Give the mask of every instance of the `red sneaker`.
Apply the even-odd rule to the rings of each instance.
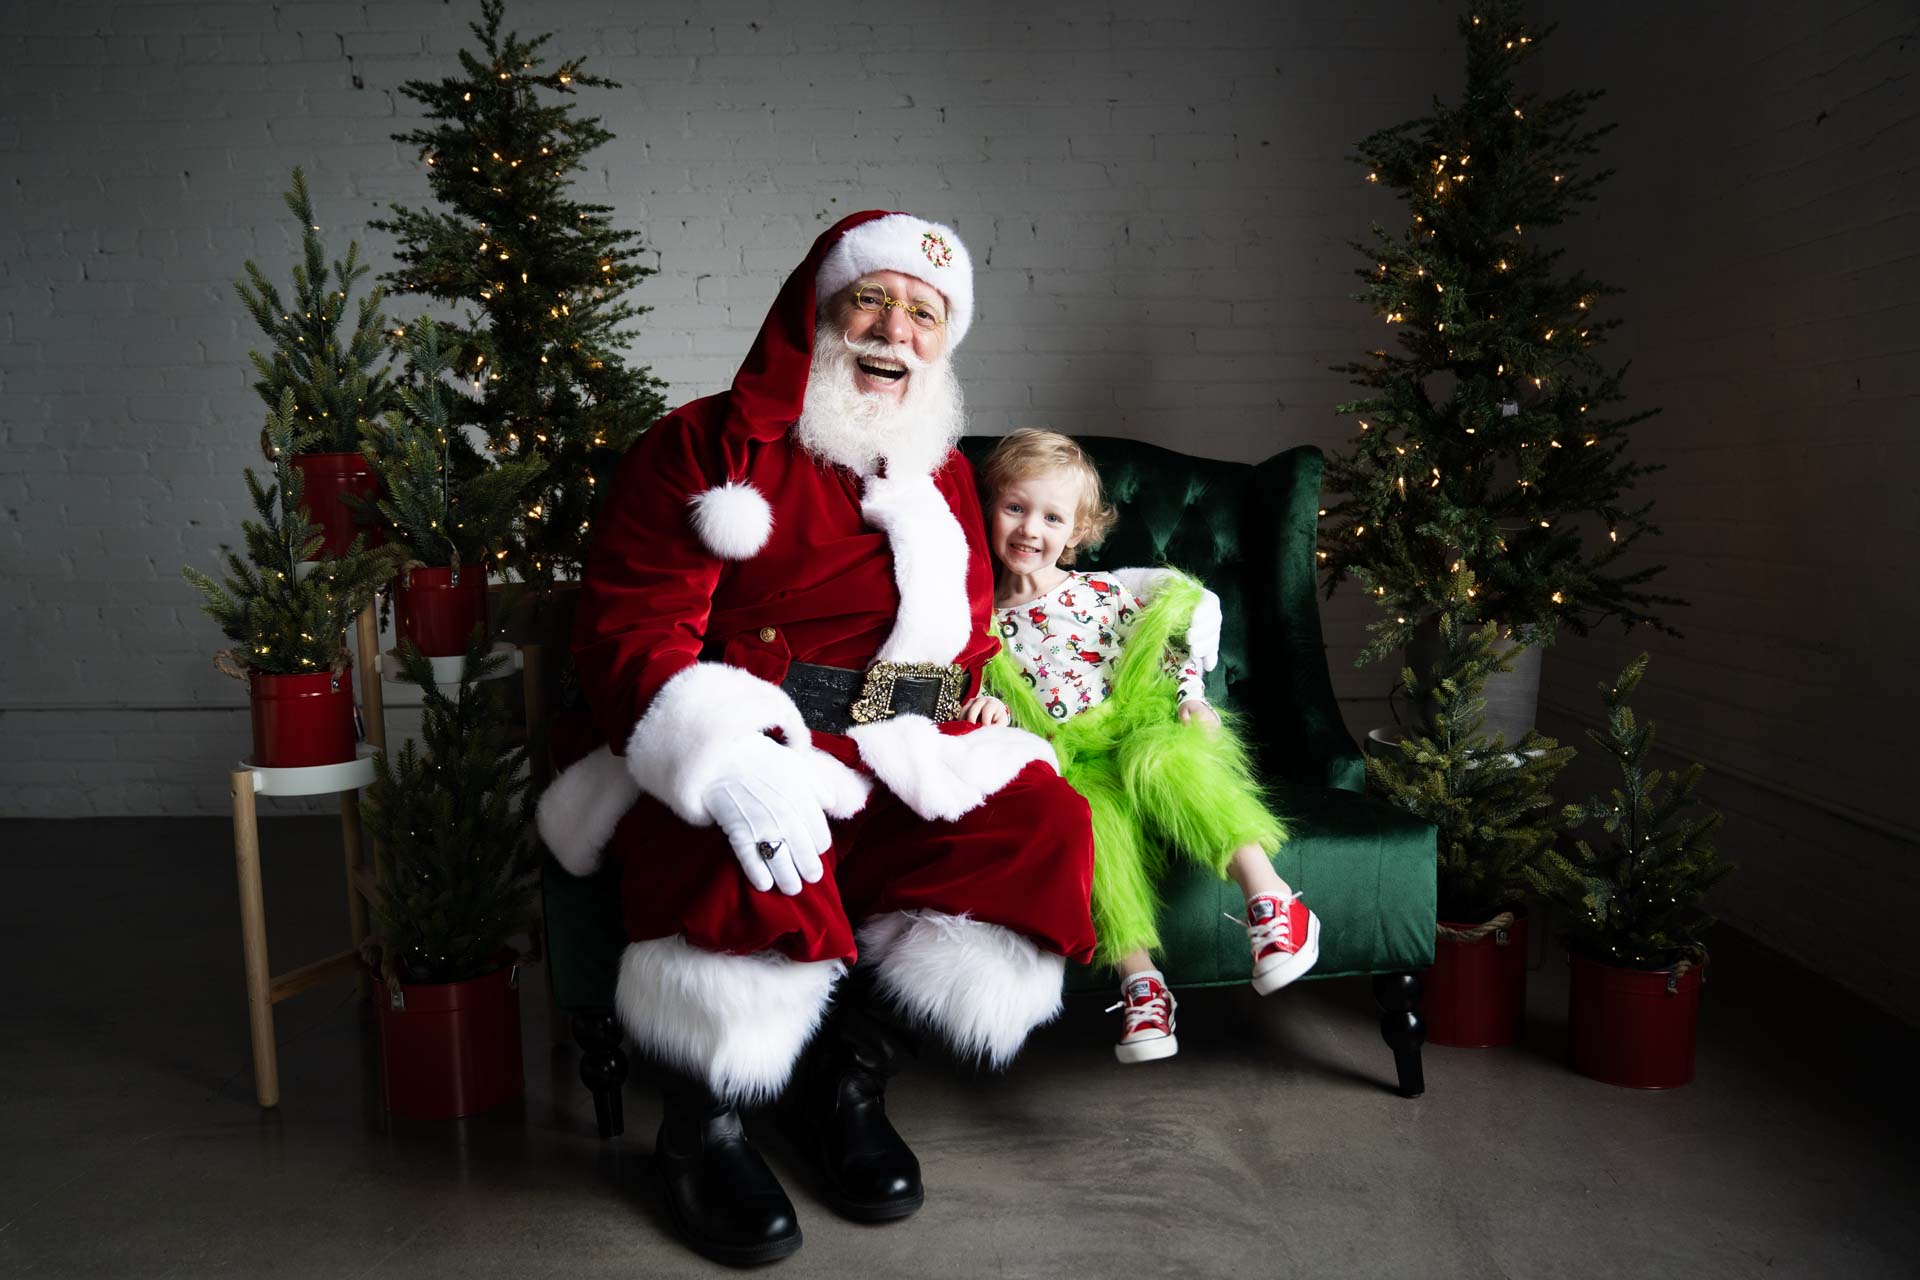
[[[1261,996],[1282,988],[1308,972],[1318,960],[1321,925],[1318,917],[1305,907],[1298,894],[1277,895],[1263,894],[1248,900],[1245,921],[1252,957],[1252,986]]]
[[[1176,1002],[1158,974],[1142,973],[1129,977],[1123,987],[1123,1000],[1108,1008],[1107,1012],[1124,1009],[1124,1032],[1115,1049],[1116,1058],[1123,1064],[1139,1063],[1173,1056],[1179,1051],[1175,1034]]]

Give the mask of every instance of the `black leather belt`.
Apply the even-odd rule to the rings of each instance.
[[[964,666],[924,663],[877,663],[863,671],[793,661],[780,685],[791,697],[811,730],[842,734],[859,724],[873,723],[904,714],[919,714],[937,722],[955,718],[969,677]]]

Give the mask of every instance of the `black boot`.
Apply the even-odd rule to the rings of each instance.
[[[804,1061],[795,1092],[796,1113],[803,1138],[821,1168],[826,1198],[839,1214],[856,1221],[879,1222],[904,1218],[919,1209],[925,1199],[917,1159],[890,1123],[885,1112],[885,1083],[917,1048],[917,1040],[906,1023],[872,991],[871,974],[857,970],[842,983],[822,1033]]]
[[[696,1251],[713,1260],[734,1266],[782,1260],[800,1248],[802,1235],[793,1206],[774,1175],[745,1137],[738,1110],[714,1096],[704,1083],[670,1073],[663,1077],[664,1112],[655,1147],[655,1160],[673,1222],[684,1240]]]

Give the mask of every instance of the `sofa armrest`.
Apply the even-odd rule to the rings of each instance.
[[[1259,556],[1250,566],[1250,595],[1259,602],[1265,634],[1261,665],[1263,670],[1261,719],[1268,728],[1266,748],[1277,765],[1301,781],[1353,792],[1363,791],[1365,774],[1361,753],[1348,733],[1333,692],[1318,606],[1316,550],[1319,502],[1324,459],[1318,447],[1302,446],[1277,454],[1254,467],[1252,518],[1265,524],[1264,535],[1252,540]]]

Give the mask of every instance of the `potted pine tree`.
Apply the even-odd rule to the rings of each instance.
[[[491,654],[484,631],[470,636],[457,693],[451,698],[436,685],[430,661],[409,643],[401,646],[405,673],[423,691],[422,747],[409,738],[396,754],[381,753],[364,806],[367,827],[383,849],[374,914],[380,973],[376,998],[381,1037],[385,1103],[393,1114],[434,1119],[478,1114],[520,1095],[524,1085],[519,1022],[518,959],[508,943],[528,926],[538,865],[531,848],[525,758],[501,699],[486,683],[506,658]]]
[[[1498,621],[1513,670],[1490,683],[1488,723],[1513,743],[1534,724],[1541,648],[1562,633],[1584,634],[1609,618],[1668,629],[1658,614],[1681,601],[1648,589],[1660,566],[1626,568],[1622,558],[1657,527],[1633,486],[1656,468],[1630,457],[1630,430],[1657,411],[1622,412],[1626,369],[1602,361],[1603,342],[1620,320],[1604,314],[1605,301],[1621,291],[1563,265],[1550,233],[1576,215],[1612,173],[1591,161],[1610,125],[1592,125],[1585,116],[1599,92],[1573,91],[1544,96],[1521,89],[1517,73],[1551,33],[1524,21],[1525,0],[1477,0],[1457,21],[1466,56],[1463,93],[1423,117],[1377,131],[1355,147],[1367,180],[1402,200],[1408,220],[1352,245],[1362,256],[1363,300],[1396,340],[1337,368],[1364,391],[1337,409],[1358,424],[1349,450],[1327,461],[1328,504],[1318,550],[1329,592],[1349,576],[1382,608],[1361,664],[1407,646],[1406,663],[1428,675],[1438,660],[1437,624],[1454,564],[1477,574],[1480,617]]]
[[[345,259],[328,263],[302,170],[295,168],[284,201],[301,226],[303,261],[292,269],[292,291],[286,299],[253,261],[244,263],[247,279],[236,282],[236,290],[258,327],[273,344],[269,353],[249,353],[260,379],[253,385],[271,411],[291,392],[296,406],[292,464],[303,473],[305,498],[310,514],[324,532],[326,554],[342,557],[359,534],[373,547],[384,539],[379,526],[361,527],[350,498],[370,498],[378,491],[378,476],[360,451],[362,432],[395,404],[395,390],[386,367],[389,360],[380,308],[385,294],[378,287],[359,300],[351,332],[342,332],[353,287],[370,269],[360,263],[357,242],[350,242]]]
[[[399,407],[388,414],[383,429],[367,429],[361,450],[382,481],[383,494],[372,503],[409,559],[393,585],[397,634],[429,657],[464,654],[475,627],[486,624],[489,551],[501,547],[511,531],[525,493],[547,464],[537,455],[490,464],[455,423],[450,402],[457,394],[444,381],[451,364],[441,327],[429,317],[402,333],[408,355],[408,377],[398,388]]]
[[[1434,965],[1425,976],[1422,1009],[1430,1042],[1459,1047],[1496,1047],[1518,1039],[1525,1002],[1527,918],[1524,902],[1525,869],[1547,849],[1556,832],[1550,784],[1575,753],[1531,730],[1513,747],[1484,729],[1485,683],[1506,665],[1495,624],[1476,621],[1471,607],[1475,592],[1470,570],[1453,571],[1447,611],[1440,614],[1438,666],[1430,677],[1403,671],[1408,687],[1430,706],[1429,724],[1366,758],[1371,783],[1390,802],[1438,827],[1438,915]]]
[[[300,415],[294,393],[288,388],[266,424],[267,454],[273,466],[274,483],[263,486],[250,468],[244,475],[257,519],[243,522],[246,557],[228,548],[224,584],[188,565],[182,573],[204,596],[203,608],[235,645],[215,658],[221,671],[249,682],[253,741],[252,763],[264,767],[302,767],[341,763],[355,758],[356,730],[345,629],[393,572],[396,556],[386,548],[369,549],[356,537],[339,557],[324,554],[322,531],[310,520],[302,501],[303,475],[292,463],[292,447]]]
[[[1597,828],[1594,840],[1578,839],[1571,854],[1549,851],[1526,870],[1530,881],[1567,919],[1572,970],[1569,1012],[1572,1066],[1591,1078],[1632,1088],[1665,1089],[1691,1082],[1699,995],[1707,954],[1701,939],[1713,920],[1700,905],[1708,888],[1734,869],[1719,856],[1711,838],[1723,816],[1701,808],[1692,796],[1704,771],[1698,762],[1672,777],[1646,767],[1655,726],[1638,723],[1627,701],[1643,676],[1649,659],[1642,653],[1611,685],[1601,684],[1607,711],[1607,727],[1587,734],[1621,768],[1620,786],[1563,810],[1568,828]]]
[[[552,57],[550,33],[525,36],[505,25],[503,0],[482,0],[472,42],[445,76],[405,82],[400,91],[425,119],[393,139],[418,156],[434,205],[425,209],[398,204],[370,226],[393,235],[395,267],[381,278],[399,292],[459,308],[464,322],[445,327],[456,367],[474,394],[456,407],[456,424],[478,428],[493,456],[547,462],[493,564],[508,580],[493,595],[502,633],[516,642],[537,644],[556,660],[546,663],[546,696],[556,705],[561,695],[577,584],[605,481],[627,447],[665,411],[661,380],[623,355],[634,335],[630,324],[648,310],[631,301],[633,289],[653,273],[640,232],[616,225],[611,207],[582,192],[576,182],[601,162],[591,155],[613,136],[579,105],[586,91],[620,88],[616,82],[588,72],[583,57]]]

